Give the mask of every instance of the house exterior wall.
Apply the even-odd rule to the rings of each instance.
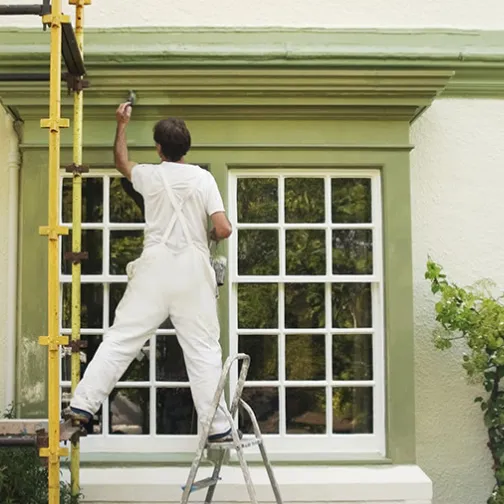
[[[434,481],[434,503],[439,504],[472,504],[485,502],[492,485],[491,462],[486,446],[486,434],[479,409],[473,402],[479,388],[467,385],[460,363],[461,349],[444,354],[434,350],[430,337],[433,327],[433,299],[423,275],[428,254],[445,266],[449,274],[459,283],[468,283],[489,276],[504,286],[502,215],[504,210],[502,161],[504,148],[500,135],[504,128],[504,100],[458,100],[440,99],[413,125],[411,139],[416,148],[412,155],[411,173],[415,325],[417,462]],[[221,0],[218,5],[200,0],[188,0],[174,4],[159,0],[146,0],[139,9],[124,9],[124,1],[109,0],[95,4],[86,10],[86,22],[89,27],[128,26],[242,26],[415,28],[504,29],[504,4],[499,0],[488,0],[483,10],[480,1],[472,0],[461,2],[456,0],[404,2],[400,0],[376,0],[371,7],[361,0],[352,2],[321,0],[310,2],[295,0],[240,2]],[[4,142],[0,142],[0,236],[6,236],[7,174]],[[6,294],[6,258],[5,241],[0,241],[0,299]],[[39,19],[0,18],[0,26],[39,26]],[[0,363],[5,337],[5,313],[0,306]],[[0,108],[0,139],[4,138],[5,122]],[[0,379],[0,405],[3,391]]]
[[[441,27],[476,29],[498,29],[503,28],[504,6],[500,0],[486,0],[484,10],[478,0],[467,0],[461,3],[457,0],[427,1],[418,0],[406,2],[402,0],[359,0],[351,2],[343,0],[315,0],[311,2],[300,0],[280,0],[273,2],[266,0],[258,0],[254,2],[222,0],[217,4],[200,0],[188,0],[176,3],[168,3],[163,0],[144,0],[137,8],[125,9],[122,0],[107,0],[106,2],[94,3],[86,14],[86,25],[92,27],[129,26],[261,26],[370,28]],[[0,26],[37,26],[39,22],[36,18],[12,18],[0,19]],[[33,4],[33,0],[17,0],[18,4]],[[73,8],[68,8],[67,3],[63,1],[64,11],[73,12]]]

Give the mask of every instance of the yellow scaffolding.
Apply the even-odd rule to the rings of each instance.
[[[72,303],[71,320],[72,330],[71,339],[72,343],[71,374],[71,390],[72,396],[80,379],[80,351],[83,346],[80,340],[81,318],[81,260],[88,256],[81,251],[82,193],[82,173],[88,170],[82,164],[83,124],[83,80],[74,80],[74,107],[73,130],[73,168],[72,237]],[[72,495],[77,496],[80,492],[79,468],[80,464],[80,437],[75,435],[72,439],[71,460],[71,481]],[[91,4],[91,0],[69,0],[70,4],[76,6],[75,34],[79,50],[83,58],[84,34],[84,6]]]
[[[48,434],[49,438],[48,447],[40,449],[40,455],[48,458],[48,487],[49,497],[48,504],[60,504],[60,456],[68,455],[68,450],[60,447],[60,421],[59,376],[60,365],[59,346],[68,344],[68,338],[59,335],[59,271],[58,250],[59,236],[68,234],[68,228],[60,226],[58,220],[59,202],[60,128],[69,127],[69,119],[61,119],[61,70],[62,22],[70,23],[68,16],[63,16],[61,10],[61,0],[53,0],[50,14],[43,16],[43,22],[49,24],[51,32],[50,53],[50,96],[49,119],[41,119],[41,127],[49,129],[49,192],[48,225],[40,228],[40,234],[48,236],[48,336],[39,337],[39,344],[48,346]]]
[[[61,440],[66,438],[60,431],[60,346],[69,344],[69,338],[59,335],[59,237],[69,233],[69,229],[59,225],[59,193],[60,147],[60,129],[69,127],[69,120],[61,118],[61,72],[63,25],[70,25],[70,18],[61,13],[61,0],[53,0],[50,14],[45,15],[42,20],[50,26],[51,32],[50,55],[50,96],[49,119],[41,119],[41,127],[49,129],[49,190],[48,225],[40,228],[39,233],[48,237],[48,336],[39,337],[39,343],[48,347],[48,447],[40,449],[40,456],[48,458],[48,504],[60,504],[60,456],[68,456],[68,449],[59,447]],[[73,87],[74,95],[73,165],[69,169],[73,172],[72,249],[70,256],[72,263],[72,358],[72,394],[80,378],[80,338],[81,308],[80,304],[81,274],[80,261],[84,256],[81,251],[81,238],[82,166],[83,78],[68,74],[68,82]],[[79,473],[80,457],[80,439],[71,432],[69,437],[72,441],[71,473],[72,485],[72,495],[77,496],[80,491]],[[92,0],[69,0],[76,8],[76,39],[82,56],[83,50],[83,27],[84,5],[90,4]]]

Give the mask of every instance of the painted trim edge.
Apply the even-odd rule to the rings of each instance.
[[[442,93],[442,97],[504,97],[504,31],[452,30],[430,29],[417,30],[365,29],[294,29],[282,28],[260,29],[232,28],[133,28],[87,29],[86,60],[90,73],[106,66],[126,69],[143,65],[154,67],[186,66],[201,67],[280,67],[284,68],[307,67],[329,68],[334,67],[412,69],[420,69],[454,71],[454,76]],[[36,67],[47,66],[48,56],[47,35],[40,30],[15,28],[0,28],[0,72],[32,70]]]

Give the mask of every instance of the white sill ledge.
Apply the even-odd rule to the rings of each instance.
[[[301,504],[324,503],[353,504],[432,504],[432,482],[418,466],[412,465],[370,466],[321,466],[283,466],[273,467],[279,485],[284,504],[292,503]],[[82,468],[80,478],[81,488],[84,495],[83,502],[98,504],[129,504],[179,503],[181,496],[181,485],[185,484],[190,467],[172,467]],[[218,484],[214,499],[214,504],[241,503],[250,503],[241,471],[239,467],[224,466],[221,473],[222,479]],[[255,485],[258,501],[262,503],[271,503],[275,502],[264,467],[250,467],[252,479]],[[198,479],[209,476],[212,468],[202,467],[199,472]],[[191,502],[204,501],[205,490],[192,497]],[[68,470],[64,469],[64,479],[68,481],[69,477]]]

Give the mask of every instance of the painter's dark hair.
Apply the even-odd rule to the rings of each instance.
[[[181,158],[187,154],[191,146],[191,138],[190,133],[184,121],[177,118],[168,118],[159,121],[154,128],[154,141],[160,145],[162,153],[166,157],[168,161],[174,162],[178,162]]]

